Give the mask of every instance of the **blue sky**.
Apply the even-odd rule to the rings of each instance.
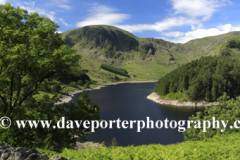
[[[58,32],[63,32],[89,25],[103,24],[115,26],[128,31],[139,37],[144,38],[150,37],[155,38],[159,38],[177,43],[184,43],[190,40],[209,36],[213,36],[226,33],[233,31],[240,31],[240,1],[234,0],[155,0],[78,0],[17,0],[0,0],[0,5],[9,2],[15,7],[19,6],[26,9],[30,12],[37,12],[42,16],[48,17],[59,25]]]

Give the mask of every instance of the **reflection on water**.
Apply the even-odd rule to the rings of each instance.
[[[187,107],[181,106],[182,107],[176,106],[167,105],[163,105],[157,104],[159,105],[159,109],[166,112],[171,113],[173,114],[176,119],[176,114],[175,114],[177,111],[178,115],[181,114],[181,116],[184,115],[196,115],[196,112],[201,111],[205,110],[204,109],[203,107],[191,107],[185,106]]]
[[[168,106],[160,105],[146,98],[154,89],[156,83],[130,83],[128,84],[122,84],[109,86],[96,90],[86,92],[84,93],[88,94],[91,100],[100,107],[100,117],[104,120],[116,120],[119,118],[122,120],[144,120],[146,123],[146,117],[148,117],[155,122],[158,120],[164,121],[167,117],[169,121],[170,120],[187,120],[191,116],[196,113],[197,109],[190,107],[182,107]],[[178,128],[174,129],[167,129],[163,128],[159,129],[141,129],[141,132],[137,132],[137,125],[133,126],[133,129],[119,129],[113,125],[113,129],[100,129],[96,132],[90,134],[87,138],[88,141],[92,141],[102,143],[104,140],[105,144],[110,144],[113,137],[115,137],[119,145],[124,146],[132,145],[154,144],[152,143],[168,144],[182,142],[183,140],[183,133],[178,132]],[[73,102],[77,100],[80,94],[76,94],[73,99]]]

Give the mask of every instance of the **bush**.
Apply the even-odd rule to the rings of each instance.
[[[203,141],[187,141],[175,144],[166,145],[156,144],[143,145],[135,146],[133,145],[125,147],[115,147],[113,148],[109,147],[105,149],[104,148],[98,149],[93,149],[75,150],[65,149],[61,154],[44,150],[37,150],[41,153],[44,153],[50,157],[54,156],[59,155],[66,158],[70,158],[79,160],[83,160],[87,159],[96,160],[104,159],[109,160],[143,160],[192,160],[219,160],[217,159],[231,160],[240,159],[239,153],[240,147],[239,145],[240,137],[238,133],[234,133],[224,136],[216,136],[208,141],[207,143]]]
[[[81,80],[79,80],[78,82],[77,80],[77,84],[82,86],[83,85],[83,81]]]
[[[115,148],[116,147],[118,146],[118,143],[115,137],[113,137],[111,143],[111,147]]]
[[[55,85],[52,85],[52,91],[56,92],[60,92],[62,88],[61,87],[61,86],[57,84],[53,84]]]
[[[73,87],[78,87],[76,82],[70,82],[69,85]]]
[[[227,44],[227,47],[232,48],[236,48],[240,49],[240,42],[237,38],[237,40],[235,39],[231,39],[233,40],[229,40]]]
[[[91,81],[90,83],[90,81],[86,81],[85,85],[83,86],[86,88],[90,88]]]
[[[90,84],[95,85],[99,82],[95,80],[91,80],[90,83]]]

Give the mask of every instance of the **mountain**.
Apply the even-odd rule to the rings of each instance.
[[[207,37],[199,39],[192,40],[184,44],[182,44],[183,47],[188,49],[189,58],[191,58],[188,60],[192,60],[200,58],[201,56],[214,55],[219,55],[220,53],[219,47],[226,43],[233,37],[238,37],[239,39],[240,32],[236,31],[235,32],[231,32],[224,34],[216,36]]]
[[[100,64],[106,64],[126,69],[133,80],[157,80],[167,73],[181,65],[204,56],[215,55],[219,54],[221,46],[226,43],[228,38],[235,36],[240,35],[240,32],[233,32],[222,35],[216,36],[193,40],[183,44],[177,44],[160,39],[148,38],[139,38],[128,32],[112,26],[102,25],[94,25],[80,28],[61,33],[63,39],[67,45],[72,46],[77,49],[77,53],[82,55],[81,65],[83,70],[87,70],[91,78],[100,81],[108,81],[117,76],[121,79],[125,79],[125,78],[100,69]]]

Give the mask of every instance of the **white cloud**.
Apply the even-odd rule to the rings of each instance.
[[[130,32],[140,32],[150,30],[161,32],[169,29],[173,27],[177,27],[185,25],[190,25],[192,30],[197,30],[203,28],[202,22],[210,19],[214,12],[216,12],[218,8],[227,4],[228,3],[232,3],[228,0],[175,0],[171,0],[172,4],[172,8],[174,12],[175,17],[171,17],[161,20],[163,21],[156,22],[152,24],[141,24],[121,25],[120,23],[129,18],[131,15],[125,14],[116,13],[116,10],[110,7],[102,5],[95,4],[88,10],[90,13],[88,17],[82,21],[76,23],[77,27],[81,27],[89,25],[98,25],[102,24],[109,25],[113,25],[122,29],[126,30]]]
[[[217,9],[218,8],[227,4],[231,3],[231,1],[227,0],[171,0],[173,7],[174,11],[175,9],[175,14],[185,14],[188,16],[193,17],[197,17],[201,16],[203,21],[209,20],[213,14]]]
[[[88,18],[82,21],[77,23],[77,27],[81,27],[89,25],[113,25],[119,23],[128,18],[128,16],[124,14],[117,14],[111,13],[113,14],[98,14]]]
[[[197,24],[200,22],[197,20],[191,19],[183,17],[171,17],[173,18],[168,18],[162,21],[158,22],[157,22],[154,24],[146,24],[128,25],[115,25],[120,28],[121,28],[130,32],[140,32],[144,30],[149,30],[160,31],[158,32],[163,31],[169,29],[172,27],[180,26],[185,25]]]
[[[141,32],[145,30],[152,30],[160,32],[163,31],[167,30],[173,27],[177,27],[185,25],[190,25],[192,30],[197,30],[203,28],[203,26],[202,22],[206,21],[210,19],[214,12],[216,12],[218,8],[227,4],[231,3],[231,1],[227,0],[171,0],[172,4],[172,8],[175,12],[173,15],[177,16],[175,17],[171,17],[155,23],[153,24],[146,24],[124,25],[115,25],[120,28],[121,28],[130,32]],[[176,36],[176,32],[170,32],[168,33],[162,33],[164,34],[168,34],[174,36]]]
[[[233,31],[240,31],[240,25],[238,26],[233,26],[230,24],[224,24],[226,25],[222,25],[215,27],[217,28],[203,29],[198,29],[194,31],[191,31],[184,33],[184,35],[175,39],[171,40],[172,42],[179,43],[185,43],[189,41],[194,39],[201,38],[205,37],[214,36],[227,33]]]
[[[240,26],[235,27],[230,24],[221,25],[214,28],[204,29],[203,22],[209,20],[212,16],[218,9],[218,8],[227,4],[231,4],[232,2],[228,0],[176,0],[171,0],[173,7],[172,9],[175,11],[174,15],[181,15],[187,19],[187,17],[193,18],[191,19],[194,20],[198,20],[199,23],[195,23],[190,24],[191,28],[192,31],[189,31],[185,33],[177,31],[167,32],[160,34],[165,36],[167,37],[160,37],[160,38],[177,43],[185,43],[189,41],[194,39],[212,36],[215,36],[221,34],[227,33],[231,31],[238,31],[240,30]],[[168,37],[175,37],[175,39],[171,39]]]
[[[65,21],[63,18],[59,18],[59,19],[63,25],[64,24],[66,26],[72,26],[66,22]]]
[[[58,5],[57,6],[64,9],[69,10],[71,9],[71,6],[67,5],[60,4]]]
[[[182,32],[176,31],[178,32],[166,32],[161,34],[168,37],[177,37],[184,36],[184,33]]]
[[[197,26],[195,26],[191,24],[191,30],[195,30],[203,28],[203,24],[202,23],[198,24]]]
[[[64,33],[61,31],[57,31],[54,33]]]
[[[5,4],[6,2],[6,0],[0,0],[0,4]]]
[[[54,15],[55,15],[55,12],[51,11],[46,11],[46,10],[35,7],[35,2],[28,2],[24,3],[26,6],[21,5],[23,4],[17,3],[17,5],[21,8],[26,9],[27,11],[31,13],[36,12],[40,15],[42,15],[46,16],[52,20],[53,21],[56,19]]]
[[[68,0],[51,0],[48,2],[43,4],[47,7],[58,7],[65,10],[71,10],[72,8],[72,6],[66,4],[70,1]]]
[[[93,6],[87,11],[90,12],[91,15],[97,14],[101,14],[102,13],[103,14],[112,13],[116,11],[116,9],[103,5],[95,4],[91,5]]]
[[[123,21],[129,18],[130,16],[127,14],[114,13],[115,11],[116,10],[107,6],[101,5],[95,5],[89,10],[90,13],[89,17],[85,19],[84,20],[77,23],[77,27],[81,27],[89,25],[98,25],[102,24],[109,25],[115,25],[122,22]]]
[[[130,32],[141,32],[146,30],[163,31],[171,28],[172,27],[187,25],[199,24],[201,22],[198,20],[196,20],[192,18],[180,17],[175,17],[167,18],[162,21],[157,22],[153,24],[143,24],[123,25],[118,24],[120,23],[129,18],[130,18],[130,15],[126,14],[116,13],[115,14],[116,10],[110,7],[102,5],[94,4],[88,11],[90,12],[89,17],[77,23],[77,27],[81,27],[89,25],[99,25],[103,24],[108,25],[113,25],[122,29],[126,30]]]

